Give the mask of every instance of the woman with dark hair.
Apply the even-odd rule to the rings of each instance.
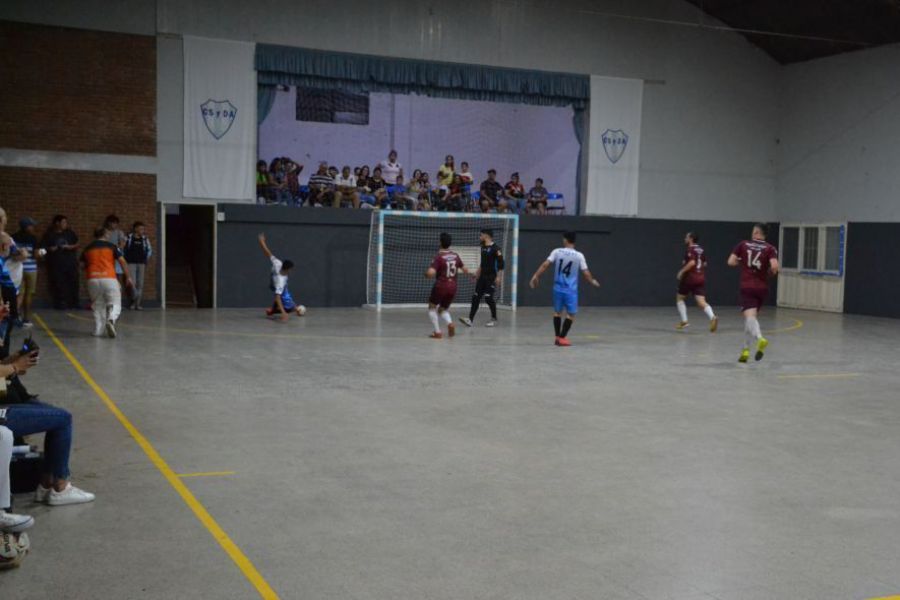
[[[46,255],[52,300],[54,308],[63,310],[79,308],[79,274],[77,250],[79,249],[78,236],[71,230],[66,215],[55,215],[50,226],[41,243],[41,247],[47,251]]]

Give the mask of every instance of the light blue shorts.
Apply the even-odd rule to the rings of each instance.
[[[554,290],[553,295],[553,302],[554,312],[560,313],[564,308],[568,314],[573,315],[577,314],[578,310],[578,296],[577,292],[565,291],[560,291]]]

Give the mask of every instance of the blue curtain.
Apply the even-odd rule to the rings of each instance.
[[[259,85],[289,85],[328,89],[338,87],[346,91],[361,92],[414,93],[437,97],[559,106],[571,105],[577,110],[586,106],[590,95],[590,76],[570,74],[407,59],[399,59],[262,44],[257,44],[255,58]]]
[[[277,87],[274,85],[262,84],[258,84],[257,101],[257,107],[258,111],[257,116],[258,125],[262,123],[268,115],[274,103]]]
[[[586,118],[586,108],[583,107],[579,108],[575,108],[573,116],[573,126],[575,135],[579,145],[578,161],[576,172],[576,195],[575,214],[580,214],[581,210],[581,204],[582,160],[583,139],[585,134]]]

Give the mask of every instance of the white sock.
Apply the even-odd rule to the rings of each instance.
[[[439,314],[444,321],[444,322],[448,324],[452,324],[452,318],[448,310],[446,310]]]
[[[676,302],[676,306],[681,320],[683,322],[687,322],[687,310],[685,302],[680,300]]]
[[[715,315],[713,310],[711,306],[707,304],[705,308],[703,309],[705,314],[707,315],[710,320],[714,319]]]
[[[751,331],[749,318],[745,318],[744,337],[744,348],[750,348],[755,342],[752,331]]]
[[[750,334],[757,340],[761,339],[762,337],[761,329],[757,317],[748,317],[748,326]]]
[[[441,331],[438,320],[438,315],[436,309],[429,309],[428,312],[429,318],[433,326],[434,331],[438,333]]]

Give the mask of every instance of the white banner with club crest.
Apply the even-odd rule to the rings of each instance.
[[[255,44],[185,36],[183,40],[184,56],[184,173],[183,193],[184,197],[238,201],[255,201],[256,96],[257,92],[254,64]]]
[[[638,212],[638,192],[640,157],[640,140],[643,80],[591,76],[589,164],[587,200],[584,213],[596,215],[636,216]]]

